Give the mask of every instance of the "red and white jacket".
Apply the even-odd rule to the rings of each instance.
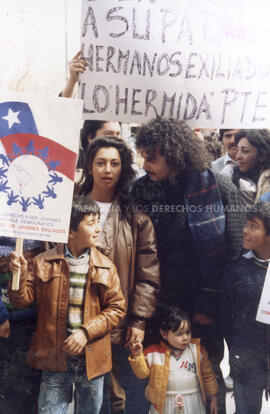
[[[159,344],[151,345],[145,349],[143,354],[136,358],[129,357],[129,361],[134,372],[137,377],[143,379],[149,377],[149,381],[146,390],[146,396],[160,414],[162,414],[165,401],[169,374],[170,362],[169,358],[172,351],[163,341]],[[212,369],[207,353],[203,346],[200,345],[200,339],[194,337],[191,341],[190,346],[193,354],[202,395],[204,401],[206,401],[206,395],[216,395],[218,392],[218,387],[215,374]]]

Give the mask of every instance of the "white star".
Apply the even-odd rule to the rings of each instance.
[[[14,123],[21,123],[18,119],[18,115],[20,112],[21,111],[15,112],[13,112],[12,109],[9,108],[8,113],[9,114],[1,118],[4,119],[8,121],[9,129],[11,129]]]

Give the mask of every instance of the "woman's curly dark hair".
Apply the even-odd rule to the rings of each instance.
[[[88,195],[91,191],[93,187],[93,176],[89,172],[92,168],[94,159],[98,151],[102,148],[108,148],[112,147],[118,150],[121,160],[121,173],[120,178],[116,187],[115,194],[119,199],[120,208],[122,213],[125,214],[130,203],[129,192],[130,194],[130,189],[135,177],[135,172],[132,167],[133,161],[133,153],[122,139],[111,136],[104,136],[93,140],[89,146],[86,155],[86,161],[83,168],[83,173],[75,192],[80,195]]]
[[[184,171],[198,170],[201,171],[207,167],[207,163],[205,155],[204,143],[198,138],[196,134],[185,122],[171,118],[162,118],[158,117],[141,126],[136,136],[136,148],[139,150],[144,149],[150,160],[155,158],[156,153],[156,149],[158,149],[160,153],[165,159],[167,163],[179,172]]]
[[[261,172],[266,169],[270,168],[270,131],[267,129],[240,129],[235,135],[235,140],[236,146],[242,138],[246,138],[248,142],[258,150],[258,164],[257,166]]]

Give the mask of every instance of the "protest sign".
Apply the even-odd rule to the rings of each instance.
[[[0,232],[1,236],[60,242],[67,242],[74,182],[74,178],[79,141],[82,107],[82,101],[73,99],[37,97],[24,95],[17,92],[8,92],[0,96]]]
[[[234,128],[256,128],[269,127],[270,115],[270,66],[267,51],[269,43],[268,14],[264,12],[270,7],[265,0],[258,0],[257,2],[212,0],[124,0],[82,0],[81,39],[82,55],[89,64],[85,72],[81,77],[80,88],[80,96],[84,101],[84,119],[92,119],[121,120],[127,122],[141,122],[156,116],[172,117],[185,120],[192,126]]]
[[[259,305],[257,313],[256,320],[263,323],[270,324],[270,267],[268,264],[268,267],[263,288]]]

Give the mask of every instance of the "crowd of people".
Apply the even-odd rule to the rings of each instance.
[[[65,414],[74,396],[74,414],[136,414],[177,414],[226,414],[226,389],[220,365],[224,355],[224,338],[228,344],[236,410],[236,414],[260,414],[263,391],[270,392],[270,334],[266,325],[256,321],[256,313],[270,257],[270,130],[219,130],[219,140],[223,143],[225,155],[209,162],[210,145],[183,121],[158,117],[143,124],[136,133],[135,145],[143,160],[144,175],[138,179],[134,167],[133,153],[121,136],[120,122],[104,121],[85,121],[82,129],[80,154],[78,162],[81,173],[75,187],[67,245],[48,246],[42,242],[24,241],[24,253],[18,257],[14,252],[14,239],[0,237],[0,365],[0,413],[16,414],[23,409],[26,413]],[[70,63],[70,79],[60,95],[70,97],[78,80],[78,73],[85,71],[86,65],[79,52]],[[19,290],[11,290],[11,273],[19,269],[21,273]],[[218,145],[215,131],[207,142],[215,141],[215,152]]]

